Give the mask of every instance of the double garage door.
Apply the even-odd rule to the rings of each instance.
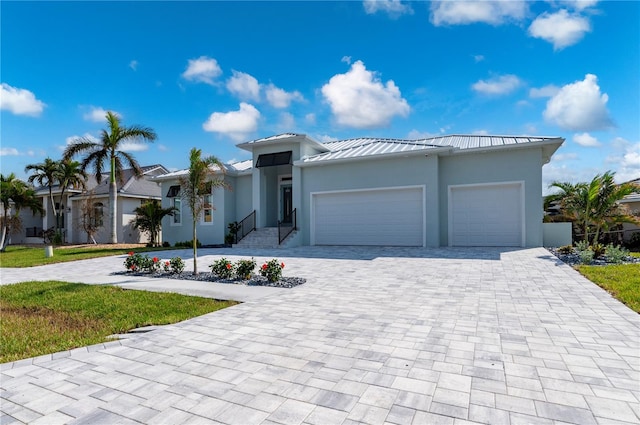
[[[425,239],[425,212],[424,187],[405,187],[380,189],[316,193],[312,194],[312,215],[311,244],[316,245],[361,245],[384,246],[423,246]]]
[[[523,207],[523,183],[504,183],[504,184],[453,186],[449,188],[449,245],[454,246],[524,246],[523,229],[524,222]]]
[[[312,194],[311,245],[420,246],[425,246],[426,238],[426,207],[425,190],[423,186],[316,193]],[[524,246],[523,184],[519,182],[483,185],[450,186],[448,196],[448,238],[450,246]]]

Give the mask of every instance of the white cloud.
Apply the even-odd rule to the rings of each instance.
[[[107,112],[104,108],[100,107],[91,106],[89,111],[84,114],[83,117],[84,120],[99,123],[106,123],[106,116]],[[110,111],[117,116],[122,118],[122,115],[116,111]]]
[[[260,85],[257,79],[249,74],[233,70],[233,75],[227,80],[226,87],[231,93],[243,100],[251,100],[258,101],[260,98]]]
[[[596,174],[604,172],[600,169],[595,167],[578,167],[571,163],[567,164],[556,159],[557,155],[554,155],[549,163],[544,165],[542,169],[543,191],[543,197],[558,190],[548,186],[554,181],[574,183],[590,181]]]
[[[341,62],[346,62],[344,63],[350,64],[352,63],[352,59],[351,56],[343,56],[341,60]]]
[[[519,78],[514,75],[504,75],[502,76],[496,77],[489,80],[480,80],[472,85],[473,90],[482,94],[489,95],[504,95],[512,92],[522,84]]]
[[[482,55],[474,55],[473,58],[476,63],[481,62],[485,60],[485,57]]]
[[[577,160],[579,157],[577,153],[571,152],[566,153],[554,154],[553,159],[557,162],[571,160]]]
[[[98,138],[88,133],[86,133],[82,136],[75,135],[71,136],[70,136],[65,139],[65,145],[59,145],[57,146],[58,150],[63,151],[64,151],[66,147],[74,143],[78,140],[83,138],[95,143],[99,142]]]
[[[364,0],[363,5],[364,9],[367,14],[373,14],[379,11],[387,13],[391,18],[395,19],[404,14],[413,14],[414,12],[412,8],[409,4],[403,3],[399,0]]]
[[[459,25],[470,24],[478,22],[494,25],[499,25],[507,22],[522,20],[526,15],[528,8],[526,2],[522,1],[505,1],[485,0],[463,1],[446,1],[432,1],[431,6],[430,20],[434,26],[449,25]]]
[[[270,84],[265,87],[265,92],[267,100],[273,107],[278,108],[287,108],[293,100],[300,101],[304,100],[304,99],[301,93],[297,91],[292,92],[288,92],[272,84]]]
[[[632,180],[640,177],[640,142],[632,143],[622,139],[612,141],[612,144],[616,152],[606,158],[605,162],[613,165],[616,172],[615,178],[616,182],[620,183]]]
[[[536,98],[551,97],[555,95],[559,92],[560,88],[552,84],[537,88],[531,88],[529,91],[529,97]]]
[[[182,77],[187,80],[204,83],[212,85],[214,84],[214,79],[222,74],[222,70],[215,59],[206,56],[202,56],[196,59],[192,59],[188,60],[188,64],[186,70],[183,72]]]
[[[280,114],[280,120],[278,126],[281,129],[287,132],[291,132],[295,127],[295,120],[294,116],[290,113],[286,112],[284,112]]]
[[[236,141],[243,141],[251,133],[257,130],[258,126],[258,122],[261,116],[260,112],[252,105],[242,102],[239,110],[225,113],[217,112],[212,113],[207,121],[203,125],[203,129],[206,131],[219,133],[227,136]]]
[[[555,50],[560,50],[571,45],[575,44],[582,39],[585,33],[591,30],[590,23],[587,18],[574,14],[569,14],[567,10],[563,9],[551,14],[546,12],[537,17],[531,24],[528,30],[529,34],[533,37],[542,39],[553,44]]]
[[[14,148],[2,147],[4,148],[0,148],[0,156],[15,156],[19,155],[18,149]]]
[[[137,152],[146,151],[150,148],[148,143],[140,142],[123,142],[120,146],[120,150],[128,152]]]
[[[481,136],[488,135],[490,134],[488,130],[484,129],[473,130],[472,133],[474,135],[479,135]]]
[[[46,105],[35,97],[34,93],[26,89],[15,88],[3,82],[0,86],[0,110],[7,110],[16,115],[20,115],[39,116]]]
[[[546,120],[557,125],[562,129],[574,131],[590,131],[606,129],[613,125],[607,109],[608,95],[600,93],[600,88],[597,83],[597,75],[587,74],[584,80],[565,85],[548,101],[543,115]]]
[[[595,5],[598,3],[598,0],[563,0],[559,3],[565,4],[570,7],[576,10],[580,11],[586,9]]]
[[[586,147],[597,147],[601,146],[601,143],[594,137],[589,134],[590,133],[584,132],[586,133],[575,134],[573,137],[573,141],[581,146]]]
[[[408,139],[412,140],[425,139],[431,138],[439,136],[439,134],[435,133],[428,132],[416,130],[417,129],[413,129],[407,135]]]
[[[339,139],[333,136],[325,135],[314,135],[314,139],[315,139],[322,143],[325,143],[339,140]]]
[[[314,125],[316,124],[316,115],[313,113],[309,113],[305,115],[305,122],[309,124]]]
[[[164,152],[168,151],[169,149],[166,145],[162,144],[158,144],[157,147],[159,151]]]
[[[138,66],[138,61],[136,60],[132,60],[131,62],[130,60],[129,66],[132,70],[136,71]]]
[[[328,103],[338,123],[345,126],[357,128],[374,128],[388,125],[394,116],[408,116],[410,108],[406,100],[402,97],[399,89],[391,79],[383,84],[376,74],[366,69],[362,61],[355,61],[347,73],[334,75],[327,84],[322,87],[322,93]]]

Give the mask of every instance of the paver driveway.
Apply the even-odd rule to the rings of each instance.
[[[441,423],[548,423],[607,424],[640,422],[640,317],[541,249],[398,249],[302,248],[255,255],[260,258],[275,256],[287,262],[286,275],[308,278],[305,285],[123,341],[2,365],[2,424],[25,422],[40,423],[224,423],[343,424],[366,423],[422,424]],[[233,259],[237,251],[214,251]]]

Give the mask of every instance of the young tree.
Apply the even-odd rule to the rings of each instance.
[[[554,182],[549,186],[559,188],[560,192],[545,197],[545,205],[555,201],[559,202],[562,213],[574,220],[583,234],[585,242],[589,242],[589,234],[593,229],[593,241],[597,243],[602,229],[606,230],[613,224],[638,222],[635,218],[627,214],[623,207],[617,202],[636,190],[635,186],[627,183],[616,185],[614,181],[614,172],[607,171],[606,173],[596,175],[590,182],[573,184],[566,182]]]
[[[81,214],[77,219],[77,227],[85,232],[87,236],[87,243],[92,243],[96,244],[95,236],[103,226],[102,219],[102,212],[96,209],[94,193],[90,191],[82,201],[81,200],[80,209]]]
[[[214,178],[216,174],[224,174],[224,167],[220,160],[213,156],[202,158],[200,149],[192,148],[190,152],[190,163],[187,176],[180,178],[179,180],[181,187],[181,195],[186,201],[191,211],[192,219],[193,255],[194,275],[198,274],[197,267],[197,221],[203,210],[204,206],[204,196],[211,194],[214,188],[219,187],[225,187],[224,177],[218,178]]]
[[[136,217],[131,222],[136,230],[138,229],[149,234],[149,241],[153,247],[159,245],[158,235],[160,234],[162,219],[166,216],[173,216],[175,209],[175,207],[163,208],[157,200],[150,200],[134,210]]]
[[[8,243],[9,235],[14,231],[21,229],[21,220],[19,216],[20,210],[24,208],[30,208],[35,215],[37,213],[44,214],[44,210],[42,204],[36,196],[34,189],[24,182],[16,178],[15,174],[12,173],[7,176],[0,174],[0,201],[3,210],[0,219],[1,230],[0,241],[0,252],[4,252]]]
[[[110,111],[106,115],[108,129],[101,130],[101,137],[96,141],[87,137],[78,138],[66,148],[63,155],[63,159],[70,159],[76,155],[81,154],[85,155],[81,160],[81,168],[84,172],[91,164],[93,166],[97,182],[101,184],[105,163],[109,160],[110,182],[109,192],[110,226],[110,243],[117,243],[117,187],[116,180],[122,182],[123,162],[133,169],[137,178],[142,177],[142,171],[138,163],[132,155],[122,150],[123,144],[127,142],[153,142],[157,137],[156,133],[150,128],[135,125],[127,127],[121,126],[120,119],[117,115]]]

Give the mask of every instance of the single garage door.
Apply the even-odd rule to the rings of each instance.
[[[522,200],[523,192],[521,182],[504,184],[457,186],[450,187],[449,218],[449,244],[453,246],[523,246],[523,221]]]
[[[312,193],[312,228],[311,243],[315,245],[360,245],[383,246],[424,246],[424,187],[400,188],[351,191]]]

